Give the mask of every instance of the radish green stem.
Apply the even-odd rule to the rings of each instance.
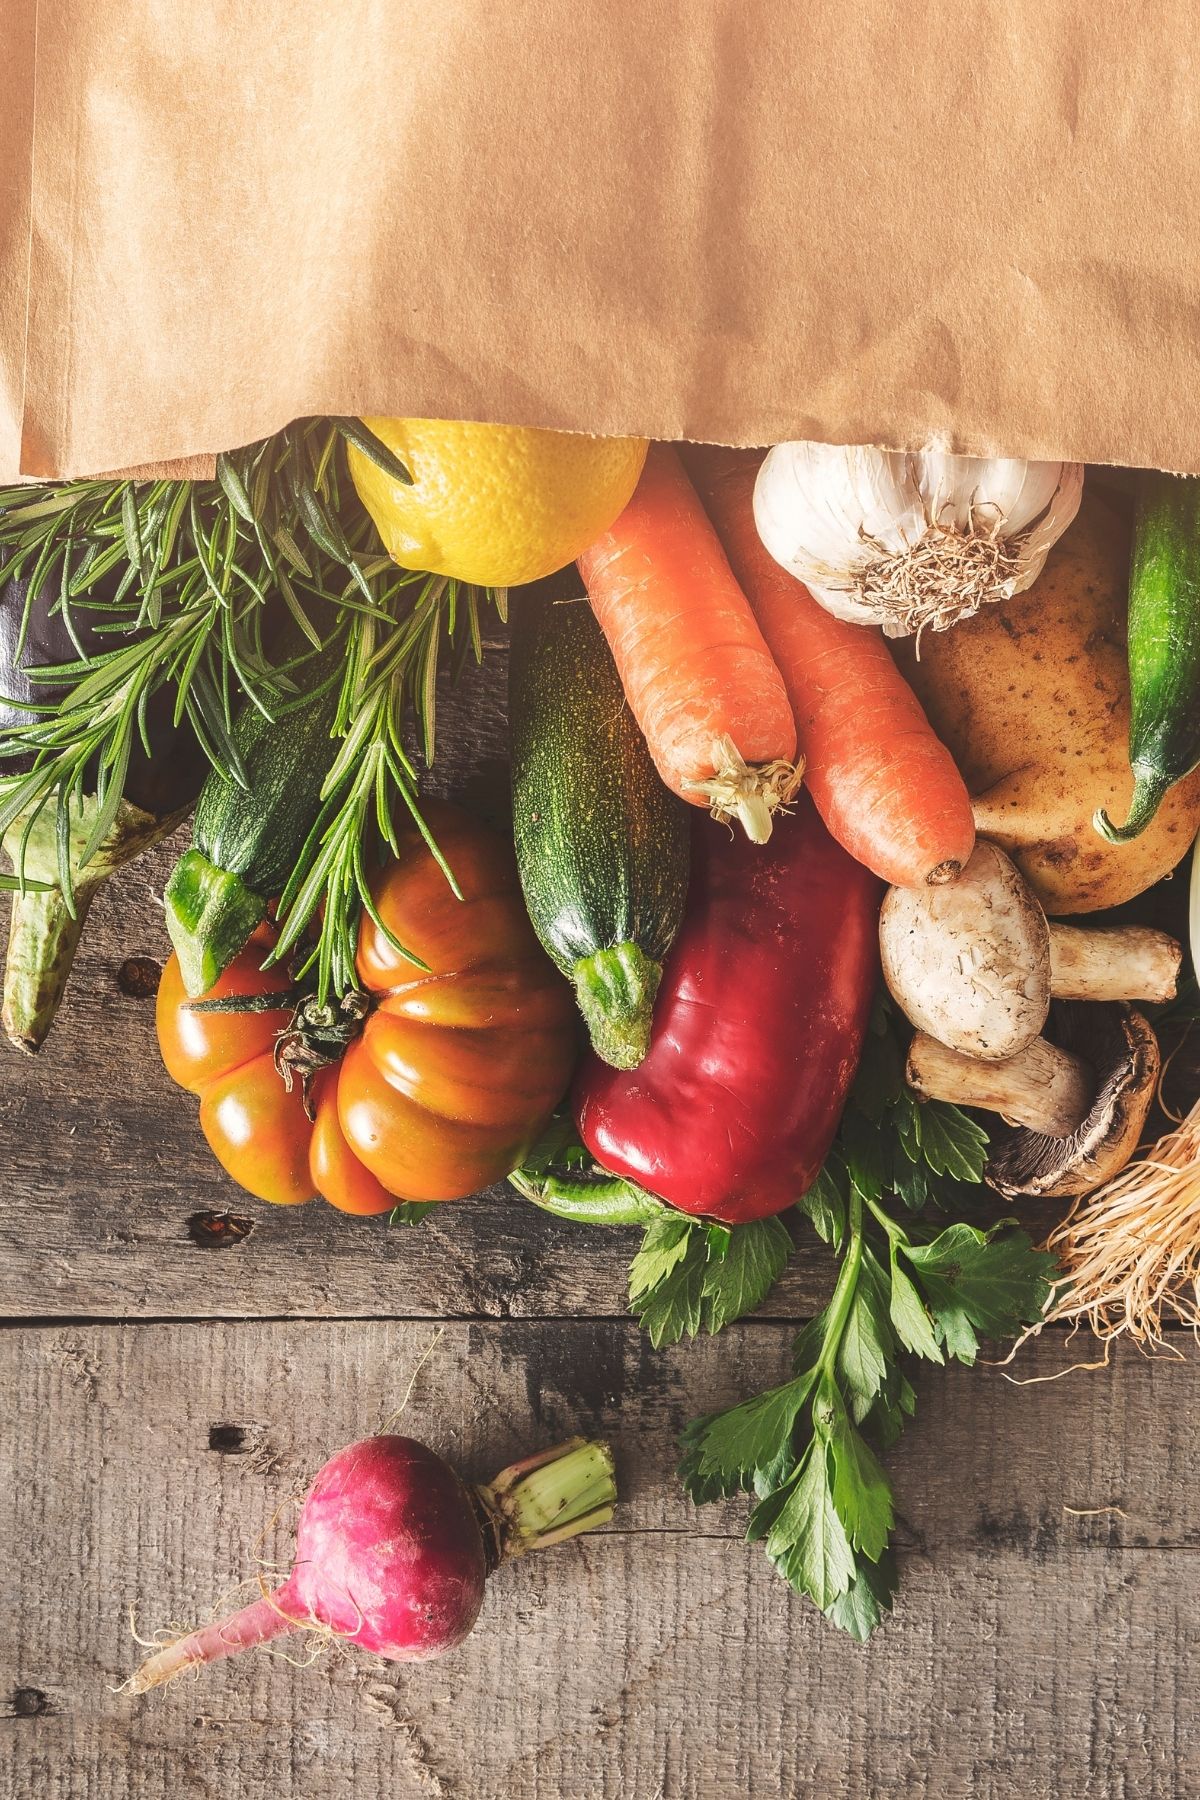
[[[509,1467],[492,1481],[475,1489],[495,1533],[498,1561],[554,1545],[610,1521],[617,1497],[612,1456],[607,1444],[576,1438]]]

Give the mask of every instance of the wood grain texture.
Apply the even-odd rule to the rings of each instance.
[[[332,1448],[377,1426],[399,1402],[432,1332],[426,1324],[334,1323],[26,1329],[0,1339],[4,1462],[27,1472],[4,1509],[0,1696],[12,1714],[0,1732],[0,1792],[30,1800],[152,1800],[176,1794],[267,1800],[387,1793],[419,1800],[718,1800],[775,1793],[847,1800],[884,1793],[952,1800],[1032,1800],[1037,1795],[1180,1800],[1200,1789],[1200,1712],[1195,1693],[1200,1502],[1193,1418],[1200,1400],[1197,1364],[1119,1357],[1111,1371],[1020,1389],[998,1369],[922,1372],[918,1420],[891,1457],[903,1519],[904,1588],[898,1617],[865,1649],[836,1635],[741,1542],[743,1504],[693,1511],[673,1480],[674,1434],[693,1411],[785,1374],[790,1334],[781,1326],[735,1327],[726,1338],[654,1355],[626,1324],[450,1324],[417,1379],[403,1422],[477,1477],[577,1426],[614,1435],[625,1502],[609,1532],[501,1571],[473,1639],[440,1664],[397,1668],[337,1649],[303,1671],[268,1653],[224,1664],[140,1702],[113,1692],[135,1663],[127,1607],[144,1633],[201,1616],[254,1570],[258,1535]],[[1059,1339],[1030,1347],[1017,1371],[1044,1375],[1064,1362]],[[290,1507],[260,1553],[286,1556]]]

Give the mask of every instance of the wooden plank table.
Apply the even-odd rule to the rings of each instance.
[[[1072,1359],[1057,1333],[1032,1344],[1015,1367],[918,1371],[919,1416],[891,1457],[901,1515],[902,1597],[893,1621],[865,1648],[836,1635],[743,1544],[744,1505],[692,1510],[674,1480],[675,1436],[687,1418],[785,1375],[793,1327],[826,1293],[824,1257],[809,1237],[761,1316],[717,1338],[654,1353],[625,1314],[627,1237],[561,1226],[500,1191],[407,1230],[344,1218],[323,1207],[273,1211],[239,1196],[206,1153],[191,1100],[170,1085],[156,1057],[151,991],[166,945],[157,898],[178,843],[139,864],[98,899],[66,1009],[42,1056],[0,1062],[0,1472],[0,1795],[13,1800],[319,1800],[353,1794],[456,1800],[724,1800],[733,1796],[1178,1799],[1200,1792],[1197,1554],[1200,1549],[1200,1362],[1117,1354],[1110,1369],[1030,1388],[1010,1378],[1054,1374]],[[499,1573],[475,1636],[441,1663],[400,1668],[335,1650],[302,1671],[305,1642],[222,1665],[140,1701],[115,1692],[136,1661],[129,1609],[144,1633],[203,1616],[255,1569],[264,1527],[330,1450],[388,1418],[433,1339],[404,1420],[477,1477],[577,1426],[614,1437],[624,1503],[610,1530]],[[503,745],[503,651],[443,706],[440,788],[494,794]],[[285,1555],[291,1513],[285,1503],[273,1547]]]

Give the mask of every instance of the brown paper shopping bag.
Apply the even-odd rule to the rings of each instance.
[[[0,0],[0,277],[0,477],[15,474],[19,460],[24,379],[27,309],[29,292],[30,206],[33,140],[35,15],[33,0]]]
[[[420,7],[369,0],[291,0],[286,7],[188,1],[39,0],[30,300],[22,421],[22,468],[53,476],[209,452],[257,438],[302,413],[399,412],[750,443],[792,436],[1200,468],[1200,83],[1186,53],[1195,22],[1184,0],[1116,9],[1079,0],[983,0],[967,5],[828,0],[512,0],[428,0]],[[8,437],[23,334],[8,272],[0,316]],[[17,64],[28,55],[28,9],[17,8]],[[20,237],[20,199],[4,229]]]

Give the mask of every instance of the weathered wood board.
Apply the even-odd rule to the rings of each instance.
[[[674,1433],[692,1412],[786,1373],[789,1331],[757,1323],[673,1352],[649,1353],[631,1325],[514,1321],[449,1325],[418,1376],[403,1420],[479,1477],[579,1425],[614,1435],[625,1501],[612,1530],[501,1571],[473,1639],[438,1665],[396,1667],[337,1651],[306,1670],[259,1652],[139,1701],[114,1691],[137,1660],[127,1608],[143,1633],[201,1616],[254,1570],[259,1534],[330,1448],[378,1426],[399,1403],[432,1332],[429,1324],[306,1323],[59,1327],[10,1331],[0,1345],[4,1462],[23,1472],[5,1506],[0,1694],[13,1715],[0,1727],[0,1792],[30,1800],[141,1800],[179,1794],[270,1800],[363,1794],[486,1800],[724,1800],[753,1793],[849,1800],[883,1793],[971,1800],[1069,1796],[1179,1800],[1200,1791],[1200,1707],[1196,1695],[1200,1365],[1120,1355],[1110,1372],[1021,1389],[997,1369],[921,1373],[919,1418],[891,1457],[902,1514],[904,1592],[895,1621],[866,1649],[834,1635],[740,1541],[742,1504],[693,1511],[672,1479]],[[1029,1375],[1063,1366],[1061,1339],[1031,1348],[1018,1366]],[[291,1510],[260,1553],[282,1555]]]

